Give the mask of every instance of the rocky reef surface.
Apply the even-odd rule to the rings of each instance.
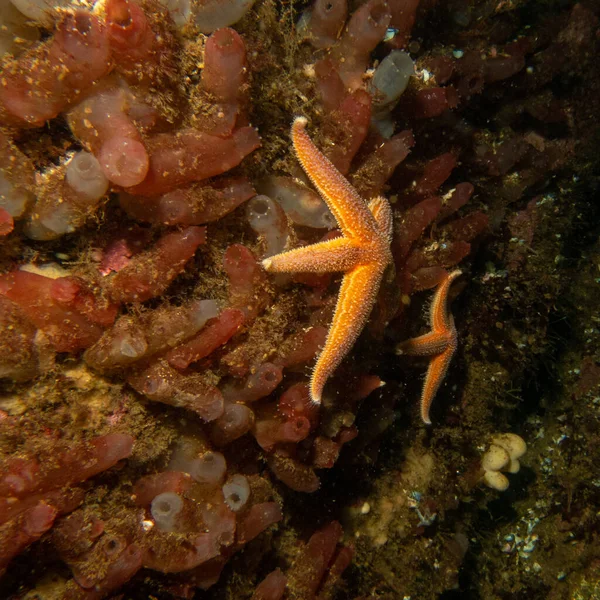
[[[598,243],[600,182],[600,3],[594,2],[382,0],[305,2],[269,0],[9,0],[0,5],[0,598],[31,600],[126,598],[295,600],[496,599],[590,599],[600,597],[600,247]],[[392,257],[368,325],[325,387],[322,405],[311,402],[308,380],[334,314],[340,277],[330,273],[267,274],[260,261],[283,251],[337,237],[336,220],[299,165],[290,142],[290,124],[301,114],[315,144],[367,202],[380,194],[389,199],[393,215]],[[430,330],[425,307],[452,270],[447,309],[457,345],[425,424],[417,408],[428,359],[406,356],[406,341]]]

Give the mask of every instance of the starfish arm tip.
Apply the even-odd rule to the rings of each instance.
[[[261,263],[263,267],[267,272],[271,267],[272,265],[272,260],[268,258],[263,260],[262,261]]]
[[[308,121],[307,117],[301,116],[296,116],[293,122],[293,126],[299,126],[303,128],[307,125]]]
[[[314,370],[312,380],[311,378],[309,395],[310,399],[314,405],[320,405],[322,400],[323,385],[319,384],[314,377]]]
[[[430,410],[431,402],[422,398],[420,407],[421,419],[425,425],[431,425]]]

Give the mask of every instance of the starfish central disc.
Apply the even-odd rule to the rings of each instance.
[[[388,201],[382,197],[375,198],[367,204],[327,158],[315,146],[305,130],[307,120],[303,117],[297,117],[292,124],[291,135],[295,152],[302,167],[327,204],[341,229],[342,237],[288,251],[263,260],[264,269],[273,272],[311,272],[320,273],[340,271],[344,273],[335,311],[325,344],[318,358],[312,374],[310,389],[312,400],[317,403],[321,402],[323,389],[327,380],[351,348],[363,329],[374,305],[385,269],[392,259],[390,248],[392,229],[392,213]]]

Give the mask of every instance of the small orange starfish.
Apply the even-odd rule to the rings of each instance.
[[[421,397],[421,416],[424,423],[431,424],[429,413],[432,402],[444,378],[457,346],[457,334],[452,314],[448,311],[448,294],[452,281],[462,274],[460,270],[455,270],[446,276],[440,283],[434,295],[430,309],[430,320],[432,331],[424,335],[407,340],[398,345],[396,349],[397,354],[403,354],[425,356],[432,356],[427,372]]]
[[[310,179],[325,200],[344,236],[285,252],[263,260],[262,264],[268,272],[312,272],[319,273],[343,271],[344,274],[332,323],[324,347],[316,362],[310,384],[311,399],[316,403],[320,403],[326,381],[349,351],[361,332],[374,305],[384,271],[392,259],[390,248],[392,229],[392,214],[388,201],[382,197],[373,198],[368,205],[333,165],[314,145],[305,130],[307,120],[303,117],[297,117],[292,124],[291,135],[295,151],[299,161]]]

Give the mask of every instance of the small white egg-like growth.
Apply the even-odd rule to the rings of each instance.
[[[509,486],[509,481],[507,477],[502,473],[498,471],[486,471],[483,480],[488,487],[495,489],[499,491],[505,491]]]
[[[511,433],[505,433],[492,435],[491,444],[484,454],[481,461],[481,466],[484,472],[482,479],[487,486],[500,491],[505,491],[509,485],[509,479],[501,472],[516,473],[520,470],[520,464],[518,459],[522,457],[526,451],[527,447],[525,441],[518,435]]]
[[[487,471],[500,471],[506,467],[510,461],[509,453],[503,448],[495,444],[491,444],[487,451],[485,453],[482,459],[482,468]]]
[[[526,442],[518,435],[510,433],[495,435],[492,439],[493,444],[497,445],[505,449],[510,458],[508,469],[505,469],[510,473],[517,473],[520,469],[520,464],[518,459],[524,455],[527,449]]]

